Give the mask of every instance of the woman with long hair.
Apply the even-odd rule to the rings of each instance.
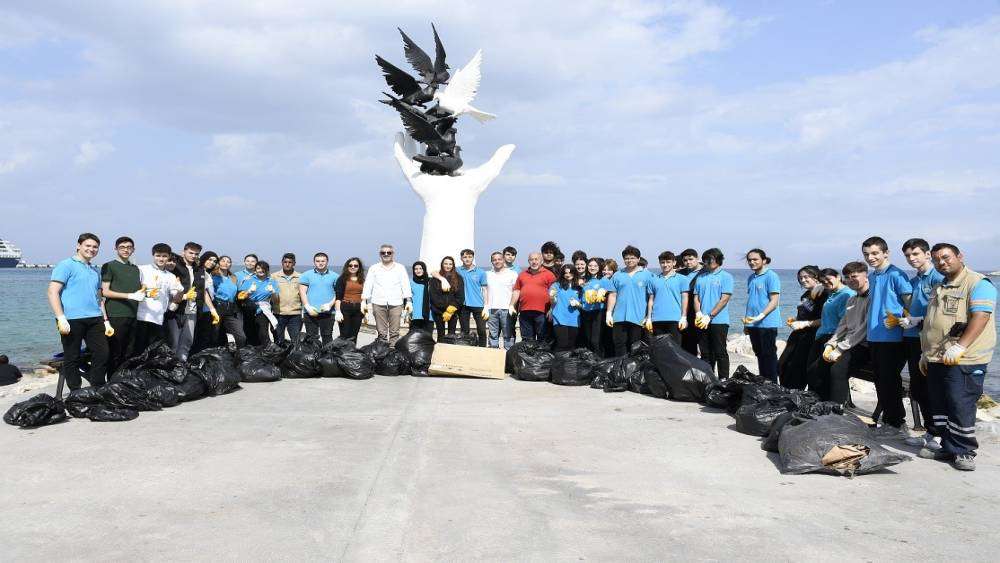
[[[555,351],[568,351],[574,348],[578,331],[580,314],[583,297],[581,288],[578,283],[579,277],[574,265],[566,264],[560,267],[558,280],[550,287],[550,297],[552,304],[549,313],[553,323],[556,344]]]
[[[194,354],[204,349],[215,345],[218,339],[218,326],[213,315],[215,311],[214,302],[214,285],[211,273],[218,265],[219,257],[215,252],[209,251],[202,254],[199,261],[199,269],[205,272],[205,288],[207,295],[204,303],[197,316],[193,343],[190,354]]]
[[[278,289],[274,280],[270,278],[270,266],[266,261],[260,260],[255,265],[253,275],[242,280],[238,297],[248,305],[243,311],[252,311],[254,315],[254,321],[253,325],[256,331],[256,339],[262,346],[271,342],[271,327],[277,325],[277,320],[274,316],[271,307],[271,302]],[[256,304],[251,308],[249,304]]]
[[[461,308],[464,296],[464,286],[461,277],[455,269],[455,261],[453,257],[447,256],[441,260],[438,276],[432,277],[427,284],[430,296],[430,306],[437,333],[438,342],[446,335],[454,338],[458,319],[457,311]],[[446,279],[448,286],[447,290],[442,288],[441,278]]]
[[[339,337],[355,341],[365,316],[361,313],[362,295],[365,278],[365,271],[362,260],[357,257],[351,257],[345,262],[340,276],[335,283],[335,319],[338,323]]]
[[[411,270],[412,274],[410,283],[412,296],[413,313],[409,324],[411,330],[423,330],[432,331],[433,327],[433,322],[431,312],[429,295],[427,289],[430,277],[428,276],[426,264],[422,261],[418,261],[413,263]]]
[[[588,348],[596,354],[603,356],[604,352],[601,342],[602,327],[604,326],[604,311],[608,286],[607,280],[602,277],[602,271],[604,267],[604,260],[597,257],[587,259],[585,272],[582,278],[583,284],[581,288],[583,293],[583,301],[580,313],[578,339],[582,346]]]
[[[232,336],[238,348],[246,345],[246,337],[243,331],[242,313],[237,303],[237,296],[239,292],[237,276],[231,271],[232,265],[232,259],[228,256],[224,255],[219,257],[218,262],[211,276],[215,294],[215,307],[220,317],[221,328],[218,332],[218,344],[224,346],[228,344],[227,334]]]
[[[797,276],[799,283],[803,290],[795,317],[786,321],[792,332],[789,336],[785,348],[778,361],[778,371],[781,385],[791,389],[805,389],[808,382],[807,373],[810,352],[823,316],[823,308],[830,294],[822,282],[822,274],[818,266],[808,265],[798,269]]]

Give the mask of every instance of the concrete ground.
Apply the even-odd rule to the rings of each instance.
[[[732,431],[732,417],[694,404],[664,401],[631,393],[606,394],[596,390],[515,381],[377,376],[370,380],[317,379],[246,385],[234,394],[185,404],[124,423],[94,423],[84,420],[31,430],[0,426],[2,460],[0,559],[5,560],[577,560],[995,560],[1000,541],[993,527],[1000,498],[1000,462],[995,442],[983,446],[975,473],[959,473],[943,463],[917,459],[881,473],[849,479],[824,475],[782,476],[775,455],[760,451],[758,439]],[[16,399],[0,399],[3,412]]]

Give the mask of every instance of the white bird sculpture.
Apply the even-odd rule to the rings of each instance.
[[[456,116],[467,114],[482,122],[496,118],[497,115],[481,111],[470,104],[476,95],[481,79],[481,68],[482,59],[481,50],[478,50],[468,64],[453,75],[448,83],[443,89],[438,89],[433,96],[438,102],[440,108]]]

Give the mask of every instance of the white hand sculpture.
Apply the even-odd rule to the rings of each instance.
[[[433,175],[420,172],[420,163],[411,159],[419,153],[415,141],[402,133],[397,133],[394,146],[394,154],[403,173],[416,193],[424,201],[425,209],[420,254],[421,260],[430,265],[436,266],[444,256],[458,256],[461,249],[474,247],[474,224],[476,203],[489,184],[496,178],[514,150],[516,145],[510,144],[500,147],[489,161],[475,168],[461,168],[455,176]]]

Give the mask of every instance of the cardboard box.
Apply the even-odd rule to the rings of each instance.
[[[500,349],[453,345],[447,344],[437,344],[434,348],[432,359],[428,371],[429,375],[472,377],[477,378],[500,379],[506,378],[505,367],[505,351]]]

